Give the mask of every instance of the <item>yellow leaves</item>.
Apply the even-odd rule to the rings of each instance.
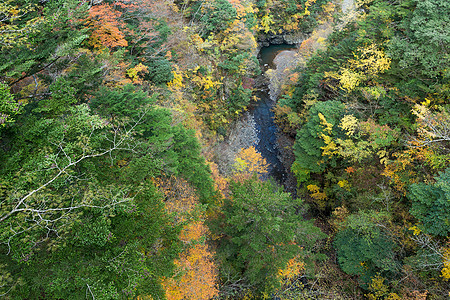
[[[316,185],[311,184],[307,186],[307,190],[311,193],[310,195],[313,199],[317,200],[317,202],[321,208],[324,208],[325,206],[325,202],[323,201],[327,199],[327,196],[325,192],[320,192],[320,188]]]
[[[323,150],[322,155],[323,156],[327,156],[331,157],[339,153],[338,147],[337,146],[330,136],[323,133],[321,133],[320,137],[324,140],[325,146],[320,148]],[[324,115],[320,113],[318,113],[319,118],[321,124],[323,128],[323,132],[325,132],[329,134],[332,134],[333,125],[330,123],[328,123]]]
[[[337,182],[338,186],[348,191],[350,191],[351,186],[350,183],[346,180],[342,180]]]
[[[345,223],[344,223],[347,218],[350,214],[350,213],[346,207],[344,206],[339,206],[341,207],[337,207],[332,213],[332,216],[331,223],[336,230],[340,230],[343,227]]]
[[[389,161],[388,158],[388,153],[385,149],[381,149],[381,150],[377,152],[377,154],[380,159],[380,163],[384,165],[387,165]]]
[[[183,82],[183,74],[182,72],[177,65],[174,65],[174,69],[172,72],[174,77],[171,81],[167,83],[168,88],[174,91],[175,90],[179,90],[184,87]]]
[[[222,32],[219,36],[223,37],[219,44],[219,48],[222,52],[235,53],[239,53],[243,51],[247,51],[256,54],[257,48],[257,43],[255,38],[252,32],[248,29],[246,25],[242,19],[236,19],[231,23],[227,29]],[[241,69],[245,69],[249,62],[245,60],[241,62],[242,66]]]
[[[376,44],[371,44],[367,46],[358,48],[356,53],[354,54],[354,58],[348,61],[347,66],[341,67],[338,72],[326,72],[324,76],[338,80],[340,88],[350,92],[357,88],[362,82],[371,79],[376,78],[378,75],[383,73],[390,68],[391,59],[387,57],[383,51],[377,48]]]
[[[348,136],[353,136],[358,126],[358,122],[357,118],[352,115],[345,115],[341,120],[339,127],[345,131]]]
[[[372,281],[369,287],[370,293],[366,295],[369,300],[398,300],[402,299],[395,293],[390,293],[389,291],[389,287],[386,285],[384,283],[385,278],[381,277],[380,275],[376,275],[376,276],[372,278]],[[413,298],[416,299],[420,299],[418,298]]]
[[[371,300],[375,300],[382,299],[387,295],[388,291],[388,287],[384,283],[385,278],[382,277],[378,275],[373,278],[371,283],[369,287],[369,289],[372,293],[365,295]]]
[[[134,67],[127,70],[126,73],[128,77],[130,77],[133,82],[133,83],[140,84],[142,83],[142,75],[148,73],[148,67],[144,65],[141,63],[140,63]]]
[[[373,100],[377,100],[382,96],[386,95],[386,91],[384,87],[378,85],[376,86],[365,86],[360,88],[360,90],[362,94],[367,100],[371,101]]]
[[[321,190],[320,189],[317,185],[311,185],[313,184],[307,186],[307,190],[313,193],[317,193]]]
[[[407,229],[413,231],[413,235],[417,236],[418,235],[422,232],[421,231],[417,226],[413,226]]]
[[[123,167],[127,166],[129,162],[127,159],[122,159],[118,161],[117,162],[118,167],[122,168]]]
[[[22,25],[15,25],[17,20],[23,17],[27,18],[28,13],[35,11],[35,6],[31,5],[24,5],[18,6],[9,4],[13,1],[8,0],[6,1],[1,1],[0,6],[0,48],[10,48],[14,46],[26,44],[30,35],[39,31],[39,25],[40,25],[47,21],[41,16],[30,19]]]
[[[358,54],[354,55],[355,59],[348,60],[352,69],[357,70],[364,74],[374,77],[381,73],[383,73],[390,68],[391,60],[390,58],[386,57],[384,51],[378,49],[375,44],[372,44],[363,48],[358,48]]]
[[[322,156],[325,156],[332,157],[340,152],[338,147],[336,143],[333,141],[331,137],[324,134],[321,135],[321,136],[324,141],[326,145],[323,147],[320,148],[324,151],[322,151]]]
[[[254,14],[255,12],[255,10],[251,1],[232,0],[228,0],[233,6],[236,10],[237,15],[237,19],[241,19],[246,17],[249,14]]]
[[[203,90],[214,89],[218,88],[222,83],[219,81],[214,81],[212,76],[210,75],[206,75],[208,76],[197,76],[193,77],[191,81],[198,85],[199,87],[203,89]]]
[[[259,152],[256,151],[255,147],[251,146],[251,147],[241,149],[237,156],[235,160],[235,164],[233,166],[235,170],[234,178],[240,181],[241,180],[246,179],[254,175],[254,174],[263,175],[267,174],[269,165]]]
[[[267,33],[274,30],[271,29],[271,25],[274,24],[273,17],[270,15],[266,15],[262,17],[260,21],[260,25],[264,32]]]
[[[442,258],[444,267],[443,268],[441,271],[441,277],[444,279],[442,280],[448,281],[450,278],[450,247],[444,249]]]
[[[349,92],[353,90],[360,85],[361,81],[363,78],[361,75],[347,68],[341,68],[339,73],[331,72],[325,72],[325,76],[333,78],[339,80],[341,88],[346,90]]]
[[[361,6],[369,4],[373,2],[375,0],[356,0],[356,5],[357,7],[361,7]]]
[[[321,14],[323,17],[323,19],[332,19],[332,17],[336,10],[336,4],[331,1],[323,5],[322,6],[322,10]]]
[[[316,0],[307,0],[305,4],[305,8],[304,15],[310,15],[310,13],[308,9],[308,8],[316,2]]]
[[[332,132],[333,125],[330,123],[328,123],[325,117],[322,113],[318,113],[318,114],[320,121],[320,122],[324,129],[323,130],[327,132],[329,134],[333,133]]]

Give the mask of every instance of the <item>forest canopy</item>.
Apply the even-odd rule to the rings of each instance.
[[[450,18],[450,2],[443,0],[358,0],[354,1],[300,0],[4,0],[0,5],[0,296],[6,299],[328,299],[447,299],[450,294]],[[271,178],[272,167],[250,135],[243,138],[248,142],[232,150],[233,134],[244,119],[250,124],[243,134],[252,131],[259,140],[250,116],[264,93],[268,95],[277,128],[273,143],[286,170],[283,183]],[[291,56],[272,68],[262,65],[259,51],[275,44],[289,45]]]

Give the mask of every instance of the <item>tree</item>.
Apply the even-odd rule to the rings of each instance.
[[[81,4],[76,0],[63,1],[59,0],[58,1],[42,2],[34,9],[24,11],[22,17],[24,18],[15,18],[14,23],[21,27],[27,25],[27,20],[34,19],[42,20],[33,25],[33,30],[29,32],[26,38],[26,43],[13,43],[6,49],[0,50],[0,71],[2,74],[1,78],[9,84],[10,86],[28,77],[42,73],[51,69],[56,70],[73,59],[70,55],[77,51],[83,41],[88,37],[87,30],[82,24],[87,12],[87,4]],[[8,4],[18,6],[21,1],[8,1]]]
[[[235,162],[233,166],[235,175],[234,176],[234,180],[239,181],[247,180],[251,178],[254,174],[258,174],[258,176],[264,177],[268,172],[268,168],[269,166],[267,162],[260,153],[256,151],[255,147],[251,146],[252,147],[241,149],[237,155]]]
[[[224,290],[231,293],[233,289],[237,289],[245,287],[251,287],[255,294],[271,291],[278,285],[277,275],[279,270],[285,268],[289,260],[299,255],[308,256],[311,246],[323,236],[319,229],[313,226],[312,220],[305,221],[295,214],[295,206],[300,204],[300,200],[294,201],[289,194],[283,192],[273,183],[269,181],[263,182],[253,177],[243,182],[234,182],[230,183],[231,196],[226,200],[223,208],[224,216],[224,221],[222,229],[222,236],[219,247],[219,254],[223,260],[223,268],[227,274],[229,282],[224,282]]]
[[[372,211],[366,212],[362,211],[349,216],[345,224],[347,227],[337,233],[334,240],[334,245],[337,251],[339,265],[344,272],[351,275],[358,275],[362,284],[368,285],[371,279],[379,272],[391,277],[399,271],[399,267],[398,263],[395,259],[394,248],[395,244],[391,238],[387,233],[383,224],[388,216],[385,214]]]
[[[337,101],[328,101],[326,102],[319,102],[313,105],[309,110],[309,118],[308,120],[297,133],[296,142],[294,146],[294,151],[296,159],[292,167],[292,169],[299,182],[303,182],[309,179],[309,173],[319,173],[324,171],[327,166],[336,164],[336,159],[332,157],[323,156],[323,148],[327,146],[322,137],[323,132],[327,130],[327,126],[324,126],[320,116],[325,119],[328,124],[337,125],[343,111],[343,104]]]
[[[41,16],[34,16],[30,18],[26,17],[36,10],[36,6],[31,4],[25,5],[14,5],[17,1],[8,0],[0,4],[0,49],[10,49],[16,46],[22,45],[29,41],[28,36],[37,32],[41,23],[45,22]]]
[[[447,148],[447,145],[450,140],[450,110],[445,106],[439,106],[437,110],[432,110],[425,105],[416,104],[412,109],[412,113],[417,117],[418,133],[418,138],[410,142],[413,147],[416,143],[419,146],[427,146],[431,144],[438,143],[443,148]],[[427,101],[429,105],[429,101]]]
[[[10,94],[9,88],[7,85],[0,82],[0,128],[5,126],[7,123],[14,122],[14,115],[19,114],[20,104],[15,101],[14,100],[14,96]]]
[[[450,170],[448,167],[444,172],[440,173],[439,176],[435,178],[435,183],[431,184],[419,183],[411,184],[408,197],[412,202],[410,213],[419,220],[422,224],[423,231],[432,235],[447,236],[450,232]]]
[[[203,14],[200,19],[203,24],[205,24],[205,28],[206,30],[203,36],[207,37],[210,33],[215,32],[219,32],[225,30],[236,18],[237,14],[236,9],[232,6],[228,0],[213,0],[208,2],[201,8]]]
[[[157,295],[160,290],[158,276],[169,276],[173,266],[169,257],[175,258],[177,254],[177,228],[168,225],[161,201],[152,187],[144,183],[138,189],[127,181],[112,180],[122,168],[120,162],[130,158],[129,154],[138,149],[137,129],[149,108],[141,110],[140,118],[124,123],[109,122],[92,113],[86,105],[71,107],[64,117],[41,119],[28,115],[28,122],[21,128],[25,139],[31,139],[35,142],[28,148],[23,147],[20,135],[15,137],[16,145],[21,145],[21,156],[11,152],[2,152],[2,203],[0,220],[3,261],[15,280],[2,288],[5,293],[10,289],[11,294],[20,298],[37,297],[41,291],[58,298],[78,298],[88,292],[98,298],[109,299],[136,293],[134,287],[139,286],[139,291]],[[151,235],[144,231],[153,227]],[[147,256],[146,251],[155,253]]]
[[[447,25],[450,21],[450,8],[449,3],[445,0],[431,0],[423,1],[413,0],[412,5],[413,13],[404,18],[401,25],[402,29],[389,43],[389,54],[397,59],[400,67],[415,75],[413,78],[425,76],[427,78],[438,78],[442,76],[448,76],[447,70],[450,66],[449,50],[450,36],[450,31]]]
[[[214,253],[210,250],[206,241],[209,235],[208,229],[204,224],[204,207],[198,203],[198,199],[193,188],[184,180],[173,177],[161,180],[158,186],[164,193],[166,197],[165,205],[168,212],[175,217],[175,225],[179,224],[183,227],[180,233],[180,239],[183,243],[183,250],[180,254],[179,258],[175,260],[176,269],[172,277],[164,278],[163,283],[167,300],[180,300],[184,299],[201,300],[211,299],[219,293],[216,287],[217,270],[214,260]]]
[[[128,43],[123,32],[125,24],[121,18],[122,13],[115,9],[110,5],[104,2],[103,4],[92,6],[89,10],[88,26],[92,28],[93,32],[90,36],[90,44],[95,48],[102,48],[106,47],[111,48],[128,46]]]
[[[129,85],[114,90],[102,89],[89,104],[72,105],[70,92],[64,99],[56,90],[49,101],[28,109],[2,136],[8,136],[7,145],[0,153],[1,168],[0,197],[1,204],[0,216],[2,263],[11,281],[6,283],[2,281],[2,291],[19,298],[37,298],[42,291],[52,298],[77,299],[88,293],[97,299],[113,299],[143,295],[162,297],[165,293],[161,285],[161,277],[170,278],[182,246],[179,237],[181,228],[165,210],[161,195],[156,190],[152,179],[165,173],[184,176],[198,189],[198,194],[206,201],[213,192],[208,169],[200,155],[198,143],[192,133],[179,126],[173,126],[169,111],[154,106],[154,99]],[[61,114],[61,105],[68,106],[65,113]]]

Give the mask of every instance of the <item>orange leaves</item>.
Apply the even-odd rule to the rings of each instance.
[[[220,193],[222,197],[226,197],[228,195],[229,191],[229,184],[228,179],[221,175],[219,170],[217,164],[212,162],[207,163],[210,167],[215,184],[215,189],[220,192]]]
[[[348,167],[344,170],[349,174],[356,172],[355,171],[355,169],[354,168],[350,166],[351,167]]]
[[[217,295],[218,291],[215,286],[217,274],[217,269],[213,259],[213,254],[208,248],[204,241],[209,232],[202,220],[201,209],[198,203],[194,190],[185,180],[179,178],[171,177],[169,178],[156,180],[156,184],[159,188],[166,196],[165,206],[169,213],[174,213],[177,217],[177,222],[183,222],[186,224],[183,228],[179,237],[185,246],[185,250],[181,253],[179,258],[174,262],[177,267],[175,276],[171,278],[163,278],[162,283],[168,300],[181,300],[185,299],[200,300],[205,300],[210,299]]]
[[[166,197],[165,204],[166,210],[170,213],[174,213],[178,216],[178,221],[181,222],[186,221],[186,217],[193,212],[197,205],[198,205],[194,189],[185,180],[178,178],[172,176],[172,177],[164,179],[156,179],[157,185],[160,191],[164,193]]]
[[[191,244],[192,246],[183,252],[175,263],[178,268],[178,273],[182,276],[176,276],[164,280],[163,285],[166,290],[166,296],[168,300],[189,299],[197,300],[210,299],[218,294],[215,284],[217,273],[216,267],[213,261],[213,253],[209,251],[208,246],[200,242],[201,238],[205,236],[208,230],[202,221],[198,221],[185,226],[180,235],[180,239],[186,244]]]
[[[305,265],[303,261],[301,260],[300,256],[296,256],[288,261],[287,266],[283,269],[278,271],[278,277],[281,278],[289,279],[293,279],[301,274],[301,272],[305,270]]]
[[[89,12],[89,17],[88,22],[90,27],[93,28],[93,32],[90,38],[90,44],[95,48],[101,49],[106,47],[111,48],[123,46],[127,46],[128,44],[122,31],[125,27],[124,22],[120,20],[122,13],[114,9],[108,4],[100,4],[102,5],[92,6]]]
[[[207,300],[212,298],[218,294],[218,290],[215,286],[215,282],[217,274],[215,265],[212,261],[213,257],[212,253],[208,250],[207,246],[202,244],[197,244],[192,248],[184,252],[176,263],[179,269],[179,273],[182,274],[179,278],[174,277],[164,279],[163,286],[166,291],[166,298],[169,300],[180,300],[184,299],[197,300]]]

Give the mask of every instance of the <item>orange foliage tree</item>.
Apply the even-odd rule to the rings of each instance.
[[[215,285],[217,274],[216,266],[213,260],[213,255],[205,241],[209,233],[203,221],[203,209],[198,203],[197,198],[193,189],[185,180],[178,178],[173,177],[156,182],[160,189],[166,196],[166,210],[170,213],[176,215],[177,222],[185,224],[180,234],[180,240],[183,242],[185,249],[175,263],[177,270],[174,276],[170,278],[163,278],[162,282],[168,300],[181,300],[185,299],[196,300],[205,300],[210,299],[217,295],[218,291]]]
[[[89,11],[88,26],[92,28],[93,32],[90,38],[90,44],[95,48],[101,49],[106,47],[111,48],[123,46],[127,46],[129,44],[125,39],[125,35],[123,31],[125,24],[120,18],[122,13],[116,10],[110,4],[102,4],[100,5],[92,6]]]

